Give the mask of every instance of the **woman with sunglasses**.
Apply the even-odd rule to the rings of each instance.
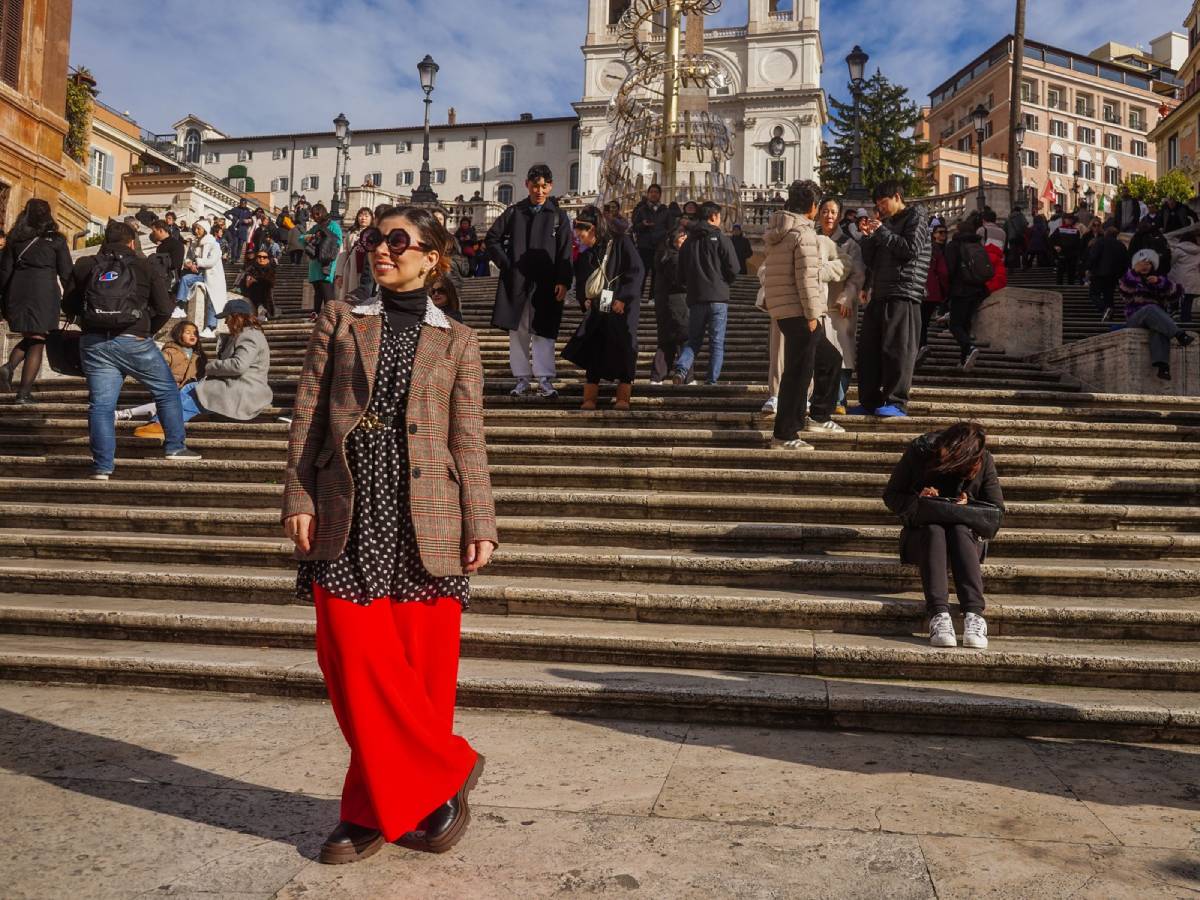
[[[464,323],[459,296],[452,278],[445,276],[440,276],[431,284],[430,297],[434,303],[444,314],[460,323]]]
[[[348,295],[360,287],[370,286],[370,267],[366,249],[362,245],[360,239],[364,231],[375,223],[372,208],[362,207],[357,212],[352,229],[345,237],[335,267],[335,296],[339,299],[345,300]]]
[[[276,314],[272,296],[276,278],[277,265],[266,248],[260,248],[255,250],[240,278],[242,290],[259,319],[264,322],[274,318]]]
[[[483,760],[453,729],[461,614],[469,599],[468,576],[487,565],[498,541],[484,439],[482,366],[476,332],[444,316],[429,296],[429,284],[449,266],[450,238],[426,209],[386,209],[361,236],[380,293],[367,299],[362,288],[347,301],[327,303],[317,320],[299,381],[290,438],[282,517],[286,534],[298,548],[298,597],[316,604],[318,660],[339,725],[352,751],[342,796],[340,822],[320,851],[323,863],[348,863],[367,858],[389,840],[430,852],[446,852],[461,838],[470,820],[466,797],[482,772]]]
[[[628,221],[619,217],[610,220],[595,205],[581,209],[573,225],[583,251],[575,263],[576,293],[588,315],[579,332],[584,336],[584,365],[586,376],[582,409],[588,411],[596,410],[601,379],[618,381],[614,409],[629,411],[638,352],[637,337],[643,276],[643,265],[635,244],[628,233]]]

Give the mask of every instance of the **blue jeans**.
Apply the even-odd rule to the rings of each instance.
[[[199,382],[194,381],[188,383],[178,390],[182,411],[182,418],[185,423],[202,414],[207,412],[195,395]],[[157,411],[150,421],[156,423],[160,422]]]
[[[202,274],[190,273],[181,277],[175,298],[182,304],[187,300],[188,295],[195,284],[204,281],[206,277]],[[214,305],[209,294],[205,290],[205,329],[216,329],[218,322]]]
[[[1138,307],[1126,320],[1127,327],[1147,329],[1152,365],[1168,365],[1170,360],[1170,341],[1182,330],[1163,308],[1155,304],[1145,304]]]
[[[707,383],[715,384],[719,379],[723,363],[725,337],[728,318],[728,303],[721,302],[694,305],[689,308],[688,341],[679,354],[675,362],[674,369],[685,374],[692,369],[697,355],[702,347],[706,334],[709,341],[710,362]]]
[[[89,389],[89,432],[94,471],[100,473],[113,472],[116,443],[114,414],[125,378],[131,377],[145,386],[152,394],[161,417],[165,436],[164,449],[167,454],[185,449],[185,432],[179,393],[168,365],[154,341],[123,335],[110,338],[106,334],[86,333],[80,338],[81,358]]]

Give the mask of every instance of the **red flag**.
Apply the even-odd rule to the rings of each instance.
[[[1043,200],[1051,207],[1057,202],[1057,193],[1051,180],[1048,179],[1046,187],[1042,195]]]

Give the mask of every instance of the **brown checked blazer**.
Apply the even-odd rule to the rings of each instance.
[[[430,302],[420,334],[414,363],[406,420],[408,446],[411,511],[423,566],[435,577],[463,575],[462,554],[465,545],[480,540],[499,542],[485,445],[482,401],[483,377],[478,338],[472,329],[448,319]],[[345,441],[366,412],[374,385],[383,330],[379,304],[358,306],[336,301],[325,304],[313,330],[300,378],[290,434],[282,519],[301,513],[315,515],[318,534],[309,554],[295,554],[301,560],[334,560],[344,552],[351,527],[354,496],[353,479],[345,456]]]

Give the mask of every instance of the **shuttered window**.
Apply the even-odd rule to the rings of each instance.
[[[0,80],[15,88],[19,88],[20,63],[24,18],[24,0],[0,0]]]

